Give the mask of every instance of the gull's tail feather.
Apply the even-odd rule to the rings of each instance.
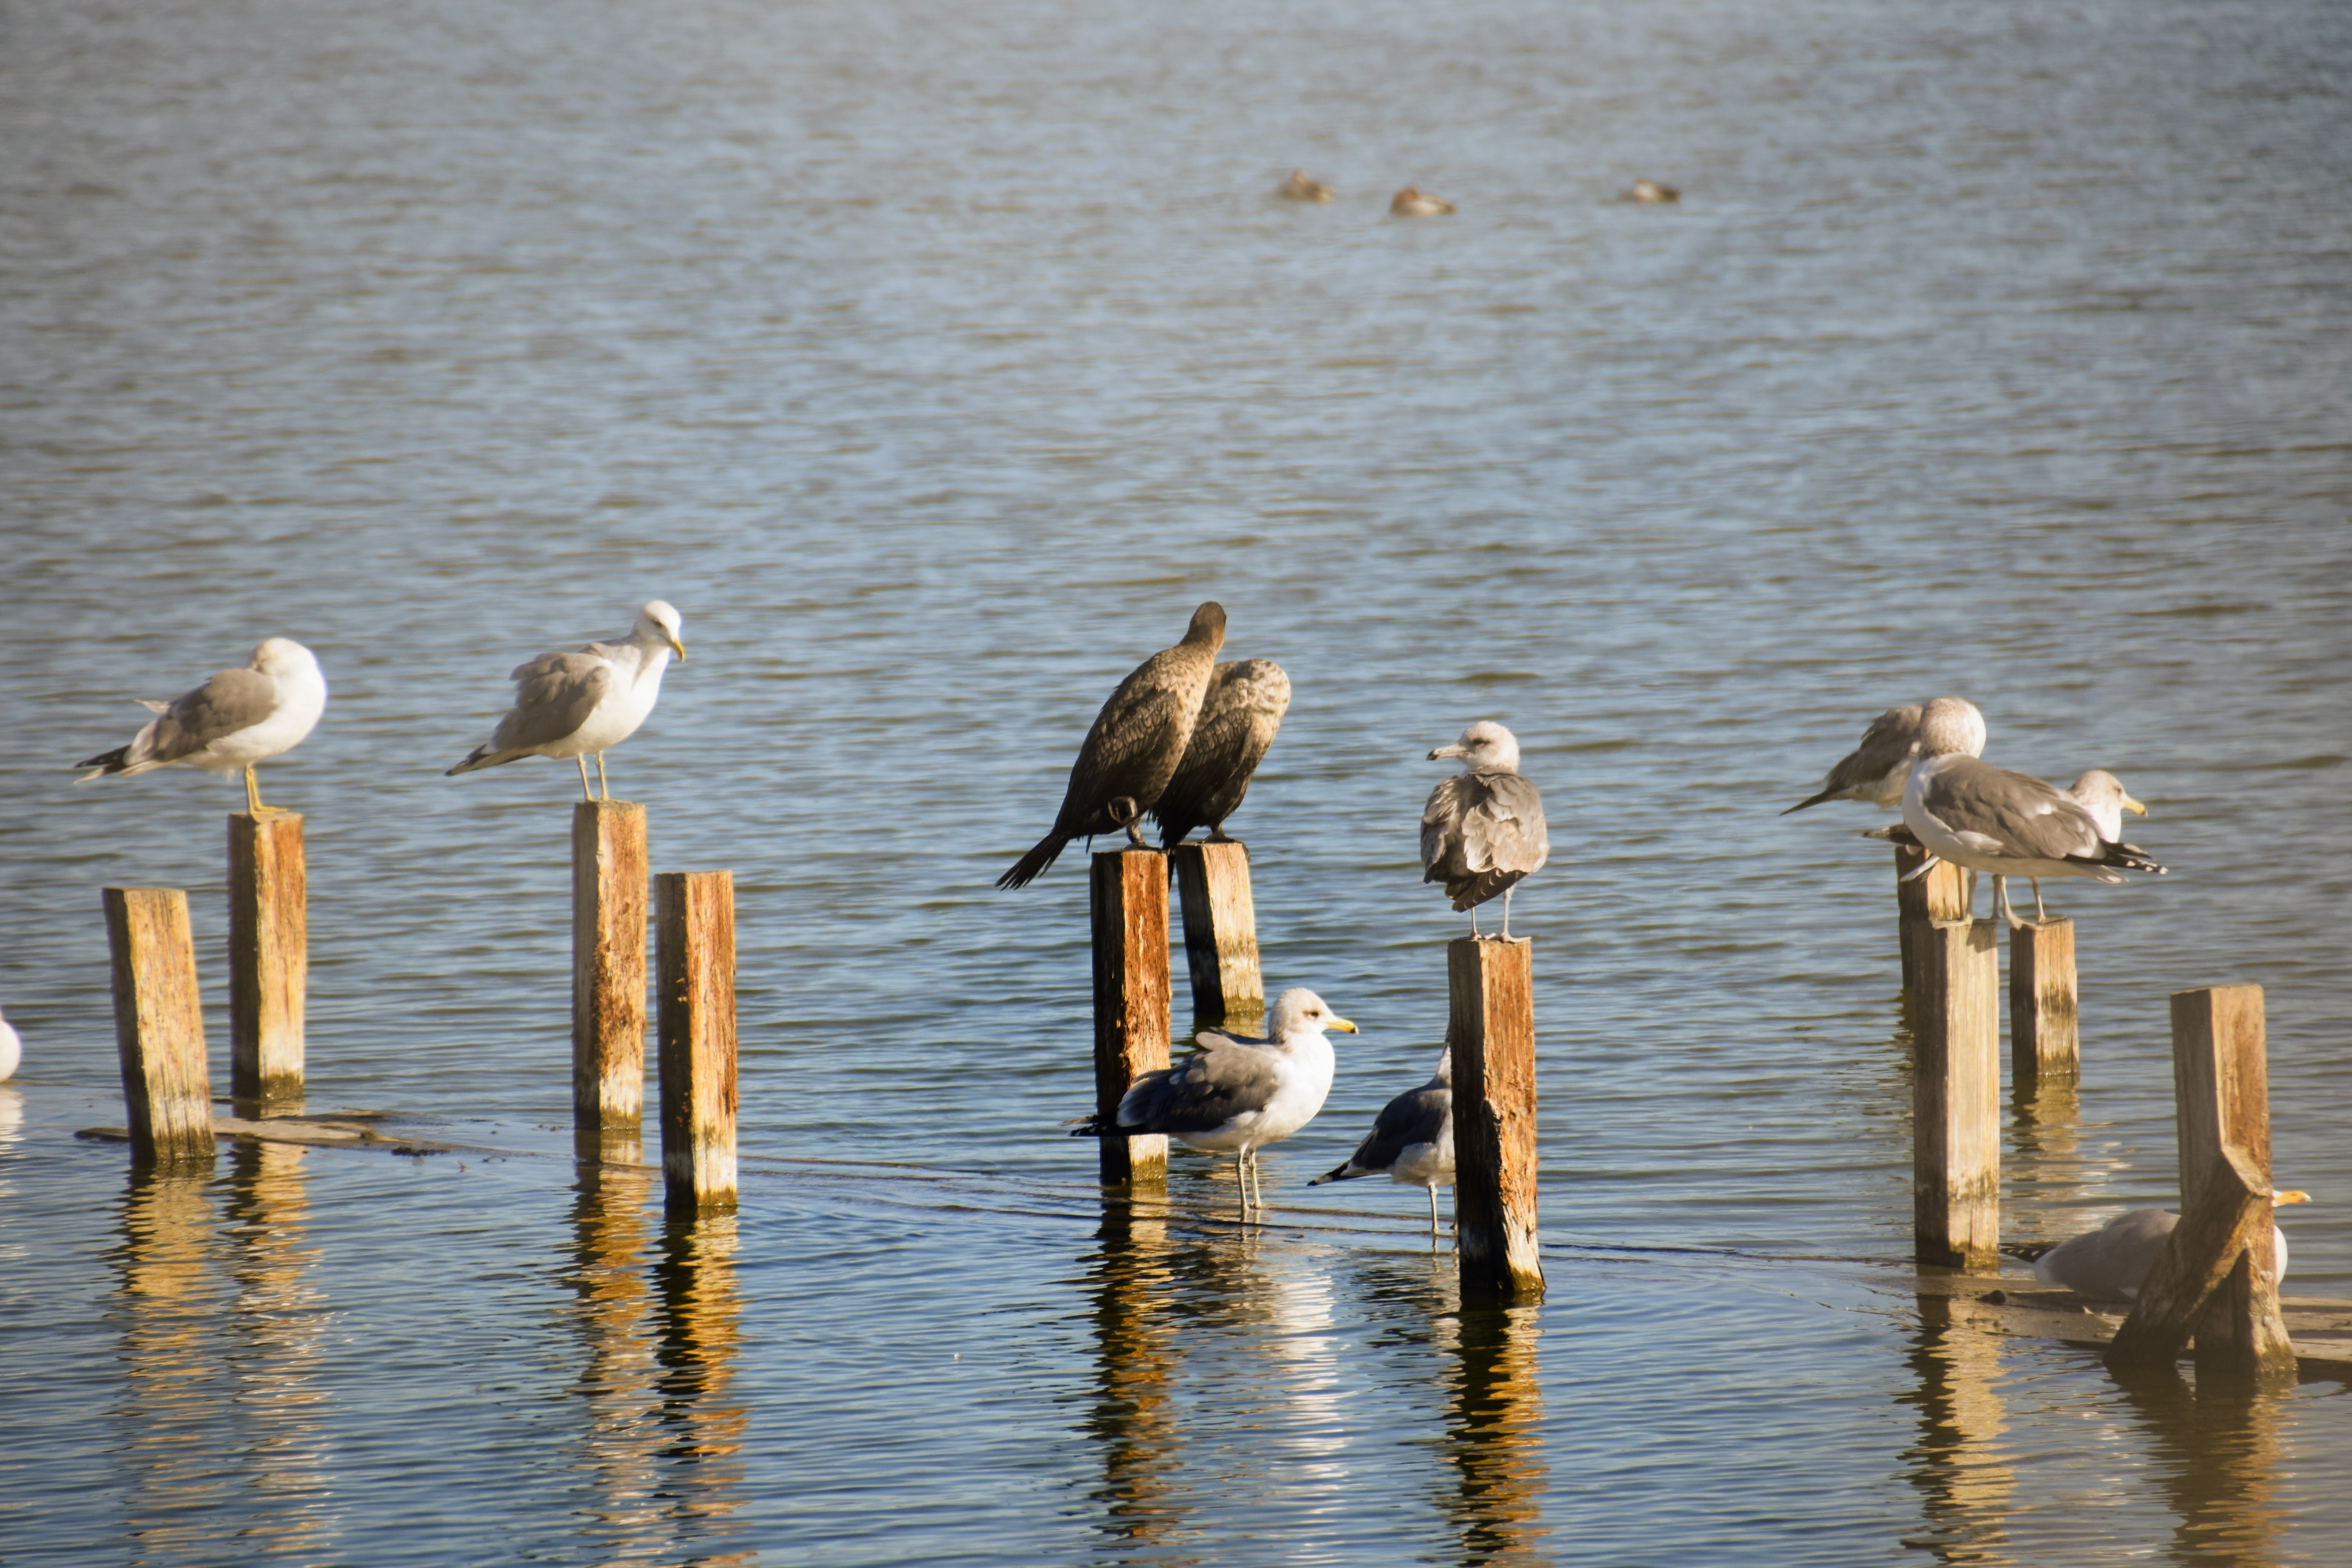
[[[1070,840],[1070,836],[1050,833],[1014,864],[995,884],[998,889],[1015,889],[1025,886],[1052,865]]]
[[[2111,842],[2101,845],[2101,853],[2095,856],[2069,856],[2069,861],[2095,866],[2118,868],[2161,876],[2167,874],[2168,868],[2136,846],[2119,842]]]
[[[129,771],[130,765],[128,759],[131,747],[126,745],[85,760],[76,766],[90,768],[94,771],[83,775],[79,782],[90,782],[101,777]]]
[[[496,752],[488,744],[477,748],[457,764],[445,772],[445,776],[451,776],[509,763],[530,753],[520,751]]]
[[[1784,816],[1827,802],[1838,797],[1840,792],[1833,790],[1824,790],[1786,809],[1778,815]]]
[[[1351,1158],[1321,1176],[1311,1179],[1307,1184],[1312,1186],[1357,1178],[1375,1173],[1356,1167]]]
[[[1074,1137],[1100,1137],[1126,1133],[1133,1135],[1131,1130],[1124,1130],[1116,1125],[1115,1120],[1108,1121],[1098,1112],[1063,1124],[1072,1129],[1068,1135]]]
[[[2011,1242],[1999,1244],[1998,1249],[2000,1253],[2031,1262],[2036,1261],[2054,1248],[2059,1243],[2043,1241],[2040,1242]]]

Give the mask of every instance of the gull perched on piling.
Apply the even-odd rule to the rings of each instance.
[[[2088,877],[2106,883],[2123,883],[2122,868],[2163,875],[2167,869],[2136,847],[2109,840],[2091,810],[2065,792],[2038,779],[1981,762],[1964,751],[1971,731],[1958,699],[1938,699],[1927,704],[1921,723],[1920,756],[1912,768],[1903,798],[1904,824],[1928,855],[1993,875],[1995,913],[2015,929],[2027,924],[2009,908],[2006,878]]]
[[[1505,900],[1503,939],[1507,941],[1510,892],[1517,883],[1544,865],[1548,858],[1548,832],[1538,790],[1517,773],[1519,748],[1513,733],[1499,723],[1481,721],[1468,727],[1456,743],[1431,750],[1428,760],[1461,758],[1465,772],[1441,782],[1429,795],[1422,818],[1421,850],[1425,882],[1442,882],[1455,911],[1472,910],[1474,938],[1478,935],[1475,907],[1501,893]]]
[[[1857,748],[1832,767],[1820,792],[1781,812],[1784,816],[1830,801],[1853,799],[1885,808],[1899,809],[1910,770],[1918,753],[1923,706],[1907,704],[1883,711],[1866,729]],[[1953,710],[1967,728],[1959,748],[1971,756],[1980,756],[1987,740],[1983,717],[1974,706],[1957,697],[1938,700],[1957,706]]]
[[[2178,1212],[2153,1207],[2128,1211],[2101,1227],[2053,1246],[2028,1244],[2002,1246],[2001,1251],[2034,1262],[2036,1280],[2099,1300],[2134,1300],[2180,1218]],[[2274,1280],[2284,1279],[2289,1250],[2284,1231],[2273,1224]],[[2297,1189],[2273,1193],[2273,1206],[2308,1203],[2309,1194]]]
[[[1103,705],[1080,746],[1052,830],[997,880],[1000,889],[1024,887],[1050,867],[1071,839],[1125,829],[1133,847],[1147,847],[1136,825],[1144,814],[1155,809],[1187,752],[1223,639],[1227,616],[1220,605],[1211,600],[1196,608],[1181,642],[1150,658],[1124,679]]]
[[[571,757],[578,763],[584,800],[598,798],[589,786],[586,758],[595,756],[598,784],[609,801],[603,752],[635,733],[653,710],[671,653],[685,660],[680,614],[665,601],[654,600],[640,609],[630,636],[613,643],[592,643],[575,651],[545,653],[509,672],[517,690],[513,708],[499,721],[491,739],[446,773],[449,776],[499,765],[525,756]]]
[[[261,803],[255,767],[291,749],[312,731],[323,712],[329,689],[311,650],[286,637],[270,637],[257,647],[248,667],[220,670],[200,686],[168,703],[142,700],[142,705],[157,715],[126,745],[88,759],[79,765],[93,769],[81,783],[110,775],[132,776],[166,766],[191,766],[219,776],[242,771],[250,813],[257,817],[282,813]]]
[[[1198,1052],[1170,1068],[1142,1074],[1129,1087],[1110,1121],[1097,1114],[1075,1125],[1072,1136],[1171,1135],[1199,1150],[1236,1153],[1244,1211],[1258,1205],[1256,1150],[1296,1133],[1318,1113],[1328,1093],[1334,1069],[1334,1050],[1323,1033],[1329,1028],[1357,1034],[1357,1025],[1334,1015],[1313,991],[1296,987],[1282,994],[1268,1015],[1269,1038],[1259,1039],[1213,1028],[1197,1033]]]
[[[1454,1182],[1455,1163],[1451,1095],[1451,1045],[1443,1049],[1433,1075],[1427,1083],[1392,1098],[1377,1116],[1373,1129],[1347,1161],[1307,1184],[1317,1185],[1386,1173],[1395,1184],[1424,1185],[1429,1194],[1432,1238],[1439,1232],[1436,1188]]]
[[[1287,675],[1271,660],[1251,659],[1216,664],[1182,760],[1150,813],[1161,826],[1163,847],[1172,847],[1196,826],[1207,826],[1210,842],[1227,842],[1222,824],[1241,804],[1254,774],[1272,744],[1292,697]]]

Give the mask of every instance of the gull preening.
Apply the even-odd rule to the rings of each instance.
[[[1129,1088],[1108,1122],[1097,1113],[1076,1125],[1072,1136],[1167,1134],[1204,1152],[1235,1153],[1244,1210],[1263,1206],[1257,1189],[1256,1150],[1290,1136],[1312,1120],[1328,1096],[1334,1070],[1334,1051],[1324,1034],[1329,1028],[1357,1034],[1357,1025],[1336,1016],[1312,990],[1295,988],[1282,994],[1268,1015],[1269,1037],[1262,1039],[1213,1028],[1197,1033],[1199,1051],[1170,1068],[1140,1074]]]
[[[1187,751],[1223,639],[1227,616],[1220,605],[1211,600],[1198,606],[1180,644],[1153,655],[1128,675],[1105,702],[1080,746],[1052,830],[997,880],[998,889],[1020,889],[1051,866],[1070,840],[1125,828],[1132,846],[1147,848],[1136,824],[1144,814],[1155,809]]]
[[[2100,1227],[2051,1247],[2025,1244],[2002,1247],[2001,1251],[2034,1262],[2036,1280],[2100,1300],[2135,1300],[2180,1217],[2177,1212],[2151,1207],[2126,1212]],[[2289,1252],[2284,1232],[2273,1223],[2274,1280],[2284,1279]],[[2309,1202],[2309,1194],[2297,1189],[2273,1193],[2273,1207]]]
[[[654,600],[640,609],[630,635],[614,643],[592,643],[578,650],[546,653],[515,668],[509,676],[517,688],[514,706],[499,722],[491,739],[446,773],[449,776],[508,763],[524,756],[572,757],[578,764],[584,800],[598,798],[588,784],[587,757],[596,757],[597,783],[609,801],[603,752],[632,736],[654,709],[669,657],[686,659],[679,613],[665,601]]]
[[[1885,808],[1899,809],[1909,772],[1918,753],[1923,706],[1907,704],[1883,711],[1866,729],[1857,748],[1832,767],[1821,791],[1780,813],[1784,816],[1831,801],[1853,799]],[[1956,706],[1952,710],[1965,730],[1960,738],[1960,748],[1969,756],[1980,756],[1987,740],[1983,718],[1974,705],[1956,697],[1937,700]]]
[[[1273,742],[1292,696],[1287,675],[1271,660],[1251,659],[1216,664],[1182,759],[1150,813],[1162,828],[1162,847],[1174,847],[1196,826],[1208,826],[1210,842],[1225,842],[1223,821],[1239,807],[1256,770]]]
[[[2042,781],[1981,762],[1964,750],[1970,735],[1965,704],[1954,699],[1937,699],[1927,705],[1920,725],[1920,757],[1914,763],[1903,798],[1904,824],[1928,855],[1993,876],[1995,913],[2015,929],[2028,924],[2009,907],[2006,878],[2088,877],[2105,883],[2122,883],[2124,868],[2163,875],[2167,869],[2135,847],[2107,839],[2093,812],[2072,795]]]
[[[1439,1232],[1436,1188],[1454,1182],[1455,1163],[1451,1097],[1451,1045],[1443,1049],[1433,1075],[1425,1084],[1392,1098],[1376,1117],[1374,1127],[1347,1161],[1307,1184],[1318,1185],[1386,1173],[1395,1184],[1424,1185],[1429,1194],[1432,1238]]]
[[[1513,733],[1499,723],[1481,721],[1468,727],[1456,743],[1431,750],[1428,760],[1460,758],[1465,771],[1440,783],[1430,794],[1422,817],[1421,853],[1425,882],[1442,882],[1455,911],[1472,910],[1473,937],[1478,936],[1475,907],[1500,894],[1504,900],[1503,938],[1507,942],[1510,893],[1516,884],[1546,864],[1549,837],[1538,790],[1518,773],[1519,747]]]
[[[127,745],[89,759],[79,765],[93,769],[81,783],[110,775],[132,776],[162,767],[190,766],[219,776],[242,771],[249,812],[257,817],[283,814],[261,803],[255,770],[257,764],[286,752],[308,736],[319,722],[329,694],[324,676],[310,650],[291,639],[272,637],[257,647],[248,667],[220,670],[200,686],[168,703],[143,700],[142,705],[157,714]]]

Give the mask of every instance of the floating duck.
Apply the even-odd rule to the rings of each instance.
[[[1300,170],[1295,170],[1286,181],[1278,186],[1275,194],[1281,199],[1314,203],[1328,203],[1333,200],[1336,192],[1330,185],[1309,178]]]
[[[1454,205],[1442,198],[1419,192],[1415,187],[1409,185],[1400,190],[1392,198],[1390,210],[1391,216],[1428,216],[1452,215],[1455,210]]]
[[[1643,177],[1635,180],[1621,199],[1645,205],[1659,205],[1679,202],[1679,189]]]

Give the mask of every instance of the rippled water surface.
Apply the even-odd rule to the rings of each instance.
[[[14,631],[0,657],[0,998],[28,1054],[0,1098],[0,1557],[57,1563],[2340,1563],[2352,1550],[2352,1403],[2327,1381],[2254,1402],[2117,1387],[2083,1351],[1992,1334],[1911,1288],[1906,1068],[1886,861],[1858,807],[1777,818],[1886,704],[1958,690],[1986,710],[1994,760],[2060,779],[2104,764],[2152,807],[2134,836],[2174,868],[2162,881],[2050,889],[2080,923],[2084,1062],[2080,1095],[2009,1104],[2004,1234],[2053,1236],[2175,1194],[2167,993],[2229,980],[2267,987],[2277,1170],[2321,1201],[2290,1217],[2296,1290],[2352,1297],[2352,1007],[2344,984],[2352,778],[2352,14],[2335,5],[1791,4],[1207,5],[62,4],[0,2],[0,533]],[[1278,1225],[1236,1234],[1229,1169],[1180,1153],[1168,1218],[1105,1212],[1087,1149],[1059,1135],[1091,1096],[1084,878],[1076,856],[1019,895],[989,883],[1049,822],[1072,749],[1107,689],[1213,595],[1231,612],[1230,655],[1280,660],[1297,699],[1244,811],[1270,985],[1311,984],[1358,1023],[1324,1115],[1264,1162]],[[745,1196],[735,1219],[667,1227],[649,1174],[566,1159],[569,768],[441,777],[503,709],[505,670],[540,649],[614,634],[656,594],[681,606],[690,654],[612,777],[650,809],[655,865],[738,874]],[[76,1129],[120,1121],[100,886],[188,888],[225,1089],[224,784],[179,772],[80,787],[69,767],[270,633],[315,647],[334,688],[325,723],[264,784],[307,816],[312,897],[310,1108],[390,1110],[448,1155],[226,1146],[211,1176],[141,1176]],[[1464,1308],[1404,1187],[1304,1189],[1429,1062],[1444,1027],[1446,911],[1413,862],[1426,750],[1480,716],[1511,724],[1550,806],[1555,858],[1513,909],[1536,947],[1549,1300],[1509,1314]],[[1383,216],[1407,181],[1460,204],[1445,221]],[[1269,199],[1297,165],[1340,188],[1328,207]],[[1683,188],[1668,209],[1612,200],[1638,174]]]

